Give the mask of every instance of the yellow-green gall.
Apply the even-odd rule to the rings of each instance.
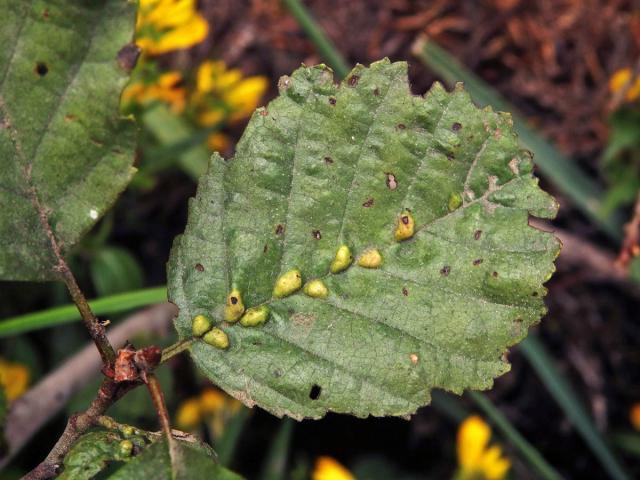
[[[231,323],[235,322],[240,319],[245,310],[240,291],[234,287],[227,297],[226,303],[224,311],[224,320]]]
[[[261,325],[267,321],[269,314],[269,307],[265,305],[260,306],[248,309],[247,310],[240,320],[240,324],[245,327],[253,327]]]
[[[315,279],[310,281],[305,285],[303,290],[306,295],[313,298],[326,298],[330,292],[322,280],[318,279]]]
[[[410,210],[404,210],[398,218],[394,236],[397,241],[402,241],[410,238],[414,235],[415,231],[415,220]]]
[[[458,193],[453,192],[450,196],[448,202],[448,209],[451,213],[452,212],[457,209],[462,205],[463,201],[462,196]]]
[[[287,297],[301,288],[302,284],[302,276],[299,270],[293,269],[281,275],[276,281],[273,292],[273,297],[280,298]]]
[[[379,251],[375,248],[371,248],[362,253],[358,260],[358,265],[365,268],[377,268],[381,265],[382,261],[382,257]]]
[[[201,337],[207,332],[211,329],[212,325],[211,321],[204,315],[198,315],[193,318],[192,323],[192,332],[193,336],[197,337]]]
[[[335,274],[341,272],[345,270],[350,266],[353,261],[353,256],[350,248],[346,245],[343,245],[338,248],[335,257],[330,266],[330,271]]]
[[[220,349],[227,349],[229,346],[229,339],[227,334],[221,329],[217,327],[214,327],[208,332],[203,336],[203,340],[208,344]]]
[[[134,445],[133,444],[131,440],[122,440],[119,444],[119,451],[120,455],[124,457],[128,457],[132,455]]]
[[[123,425],[125,426],[122,426],[121,431],[122,432],[124,436],[129,437],[134,435],[135,431],[135,429],[131,426],[127,425]]]

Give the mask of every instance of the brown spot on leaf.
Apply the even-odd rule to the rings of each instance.
[[[532,292],[532,296],[535,297],[537,297],[539,295],[537,291],[533,291],[535,292]]]
[[[496,278],[500,275],[498,273],[497,271],[493,271],[492,274],[493,277]]]
[[[373,206],[374,202],[374,198],[370,197],[372,198],[367,199],[362,205],[363,207],[368,208],[372,206]]]
[[[408,225],[410,220],[408,216],[404,215],[400,217],[403,224]]]
[[[324,157],[324,162],[327,164],[333,164],[334,162],[334,161],[331,157],[327,156]]]
[[[36,73],[39,77],[43,77],[48,74],[49,69],[46,63],[42,62],[37,62],[34,68],[34,73]]]
[[[380,91],[379,88],[376,87],[373,91],[373,93],[375,96],[379,96],[380,95]]]
[[[49,13],[48,9],[45,8],[45,9],[42,14],[42,15],[44,19],[48,19],[49,17]]]
[[[474,238],[475,240],[479,240],[482,234],[482,230],[476,230],[474,233]]]
[[[64,120],[68,122],[75,121],[77,118],[77,116],[72,114],[68,114],[64,116]]]
[[[397,125],[397,129],[402,130],[403,130],[407,127],[403,124],[401,123]]]
[[[442,266],[444,267],[440,270],[440,274],[444,276],[448,276],[450,272],[451,269],[450,266]]]
[[[403,287],[402,289],[402,293],[404,296],[408,296],[409,293],[406,287]]]
[[[275,232],[276,235],[281,235],[283,234],[285,229],[284,225],[280,224],[279,223],[276,227]]]
[[[312,233],[313,238],[317,239],[315,240],[320,240],[322,236],[320,230],[313,230]]]
[[[202,264],[198,263],[195,265],[195,269],[199,272],[204,272],[205,269],[204,268]]]
[[[413,353],[412,352],[409,356],[410,359],[412,364],[415,365],[417,365],[419,358],[417,354]]]
[[[454,154],[450,152],[449,151],[446,155],[446,156],[449,161],[453,161],[455,158]]]
[[[452,131],[456,132],[460,130],[462,128],[462,124],[458,122],[454,122],[451,127]]]
[[[335,106],[337,101],[335,97],[329,97],[329,104],[333,106]]]
[[[480,265],[483,261],[483,259],[479,259],[481,258],[473,260],[473,265],[476,266]]]
[[[354,87],[357,85],[360,78],[358,75],[353,75],[348,78],[347,82],[349,86]]]
[[[117,54],[117,60],[118,64],[123,70],[127,72],[131,72],[136,65],[136,64],[142,50],[134,43],[130,43],[125,45],[121,48]]]
[[[268,245],[269,244],[265,243],[263,249],[263,253],[266,254],[268,250]]]
[[[268,110],[265,108],[259,110],[259,114],[262,116],[267,116],[268,114]]]
[[[386,183],[387,187],[391,190],[395,190],[397,188],[398,184],[398,183],[394,174],[389,172],[385,172],[386,178]]]

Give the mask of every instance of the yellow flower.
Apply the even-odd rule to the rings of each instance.
[[[4,389],[8,401],[11,402],[23,394],[27,389],[29,382],[30,374],[26,366],[18,363],[12,363],[0,358],[0,388]]]
[[[210,150],[220,152],[225,152],[229,147],[230,141],[229,137],[225,134],[220,132],[214,132],[208,136],[207,140],[207,144]]]
[[[204,40],[208,34],[209,26],[206,20],[196,11],[196,0],[141,0],[136,23],[136,42],[143,51],[150,55],[157,55],[180,49],[188,48]]]
[[[631,407],[630,412],[630,421],[634,429],[639,430],[640,432],[640,403],[636,403]]]
[[[488,447],[492,429],[478,416],[470,416],[462,423],[459,429],[457,439],[457,451],[460,470],[460,478],[464,480],[476,479],[491,480],[500,480],[505,477],[510,467],[510,461],[503,457],[500,447],[496,446]]]
[[[332,458],[327,456],[317,458],[314,470],[312,474],[312,480],[355,480],[355,477],[342,465]]]
[[[201,64],[197,73],[196,89],[198,93],[194,96],[199,111],[198,120],[201,125],[212,126],[225,121],[233,122],[250,116],[257,106],[268,85],[266,77],[260,76],[255,76],[244,78],[239,69],[228,69],[223,61],[206,61]]]
[[[187,95],[186,89],[182,87],[183,81],[182,75],[174,70],[160,75],[156,83],[150,84],[138,83],[134,83],[128,86],[124,91],[122,95],[122,100],[125,104],[132,102],[143,104],[153,101],[161,101],[169,105],[169,106],[174,113],[181,113],[185,107]]]
[[[196,398],[190,398],[185,401],[179,406],[176,418],[176,422],[179,428],[186,430],[191,430],[198,426],[202,419],[202,414],[199,400]]]
[[[634,77],[633,72],[631,68],[624,68],[616,71],[611,77],[609,81],[609,89],[611,93],[615,93],[625,88],[630,84],[624,98],[630,102],[634,101],[640,97],[640,77]]]

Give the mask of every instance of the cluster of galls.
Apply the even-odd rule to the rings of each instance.
[[[244,327],[255,327],[264,324],[268,319],[270,312],[268,305],[262,305],[246,309],[243,303],[241,292],[234,287],[227,297],[224,313],[224,320],[228,323],[234,323],[238,322]],[[273,291],[273,298],[284,298],[293,294],[302,288],[304,294],[312,298],[326,298],[329,294],[328,288],[321,279],[314,279],[309,281],[303,286],[302,273],[297,269],[292,269],[277,278]],[[203,341],[217,348],[224,349],[229,348],[229,337],[221,328],[213,326],[211,320],[204,315],[198,315],[193,318],[192,325],[192,333],[194,337],[201,337]],[[394,234],[395,241],[402,241],[413,237],[415,230],[415,221],[412,214],[409,210],[404,210],[398,218]],[[337,274],[352,266],[354,259],[350,246],[342,245],[337,250],[334,258],[330,265],[330,273]],[[357,264],[364,268],[374,269],[380,267],[383,259],[379,250],[375,248],[369,248],[358,257]]]

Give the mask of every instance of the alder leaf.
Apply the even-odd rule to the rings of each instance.
[[[437,82],[424,97],[410,95],[406,64],[382,60],[368,68],[358,65],[341,85],[334,84],[331,71],[325,66],[304,67],[280,80],[280,97],[254,114],[238,146],[235,158],[225,161],[215,155],[192,203],[185,233],[175,240],[168,268],[170,299],[181,309],[175,323],[181,338],[191,337],[192,318],[203,314],[228,335],[229,347],[223,350],[196,338],[189,350],[196,364],[210,380],[249,406],[256,404],[277,415],[318,418],[331,411],[361,416],[406,415],[428,403],[433,388],[456,391],[491,388],[494,378],[510,370],[505,354],[545,312],[543,283],[551,277],[560,243],[553,235],[528,226],[529,215],[551,219],[558,209],[555,200],[538,187],[530,153],[519,149],[509,114],[475,107],[461,85],[449,93]],[[271,311],[265,324],[248,328],[223,321],[227,297],[233,288],[245,307],[267,306]],[[288,289],[279,281],[275,297],[272,293],[280,275],[297,270],[309,287],[278,299]],[[330,273],[337,249],[345,245],[357,260],[341,273]]]
[[[62,480],[87,480],[98,477],[113,480],[122,480],[151,478],[158,480],[184,480],[196,478],[205,478],[213,480],[241,480],[240,476],[220,466],[212,449],[191,435],[182,434],[181,439],[175,439],[180,463],[178,467],[172,466],[166,440],[155,434],[138,430],[134,433],[125,434],[117,430],[100,430],[86,433],[76,441],[64,459],[62,472],[58,478]]]
[[[105,212],[128,183],[135,171],[132,167],[136,128],[131,120],[122,118],[119,112],[119,98],[137,56],[136,46],[127,45],[133,37],[136,3],[125,0],[100,0],[88,2],[65,0],[27,2],[10,0],[0,0],[0,42],[3,46],[0,50],[0,179],[0,280],[50,280],[56,278],[54,242],[64,255]]]

